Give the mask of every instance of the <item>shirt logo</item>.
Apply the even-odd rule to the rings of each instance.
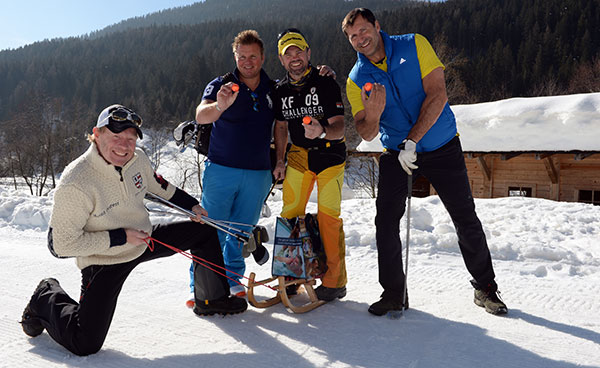
[[[118,201],[111,204],[105,209],[100,213],[98,214],[93,214],[94,217],[100,217],[104,216],[112,209],[117,206],[119,206],[119,201]]]
[[[407,61],[403,58],[400,59],[400,64],[402,64]]]
[[[138,172],[138,173],[134,175],[132,179],[133,179],[134,184],[136,188],[140,189],[142,187],[143,183],[142,177],[141,173]]]
[[[155,172],[154,173],[154,177],[157,183],[159,183],[162,189],[165,190],[166,190],[169,184],[163,177]]]

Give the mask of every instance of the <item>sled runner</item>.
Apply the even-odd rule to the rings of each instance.
[[[273,276],[267,279],[259,281],[255,281],[255,273],[251,272],[249,277],[247,298],[249,303],[256,308],[266,308],[281,302],[288,309],[295,313],[304,313],[312,310],[326,303],[326,302],[318,299],[313,287],[316,281],[315,279],[310,280],[304,279],[295,279],[288,281],[286,281],[284,276]],[[308,295],[309,301],[301,305],[297,305],[293,304],[286,291],[286,287],[293,285],[302,286]],[[263,300],[256,299],[254,292],[254,286],[259,286],[271,283],[277,279],[277,295],[271,298]]]
[[[254,272],[250,274],[248,286],[248,300],[250,304],[258,308],[266,308],[281,302],[294,313],[305,313],[327,302],[318,299],[313,287],[318,279],[326,272],[325,254],[321,243],[316,216],[309,214],[293,219],[277,218],[272,263],[272,277],[260,281],[256,281]],[[268,284],[277,281],[276,291],[278,295],[265,300],[257,300],[254,291],[254,287]],[[295,284],[299,290],[303,288],[308,296],[309,301],[301,305],[294,305],[285,290]]]

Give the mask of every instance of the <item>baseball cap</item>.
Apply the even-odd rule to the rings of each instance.
[[[289,46],[296,46],[303,50],[307,49],[309,46],[304,37],[300,31],[294,28],[288,29],[279,34],[278,41],[278,47],[279,55],[283,55]]]
[[[135,128],[139,139],[143,139],[143,134],[140,128],[142,124],[142,118],[132,110],[125,107],[119,104],[114,104],[107,107],[99,114],[96,127],[100,128],[106,126],[112,133],[119,133],[129,128]]]

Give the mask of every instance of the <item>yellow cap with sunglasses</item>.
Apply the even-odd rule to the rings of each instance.
[[[303,50],[307,49],[309,46],[304,37],[300,32],[294,29],[295,30],[290,30],[286,31],[279,37],[278,42],[278,47],[279,55],[283,55],[287,49],[291,46],[296,46]]]

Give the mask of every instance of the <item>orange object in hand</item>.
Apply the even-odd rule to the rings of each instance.
[[[373,86],[373,84],[369,82],[368,82],[366,83],[365,83],[364,87],[365,91],[369,92],[369,90],[370,92]]]
[[[304,125],[308,125],[310,124],[312,120],[311,117],[307,116],[306,116],[304,117],[303,118],[303,123]]]
[[[239,91],[239,85],[238,85],[234,83],[235,84],[232,84],[231,88],[233,92],[235,92]]]

